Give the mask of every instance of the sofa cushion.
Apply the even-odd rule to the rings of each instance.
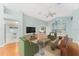
[[[61,48],[61,56],[67,56],[67,48]]]
[[[76,43],[72,43],[74,42],[68,44],[68,49],[67,49],[69,57],[70,56],[79,56],[79,45]]]

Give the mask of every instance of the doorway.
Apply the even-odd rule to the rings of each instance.
[[[10,20],[5,20],[5,26],[4,24],[5,32],[5,41],[4,39],[5,44],[13,43],[19,41],[19,22],[18,21]]]

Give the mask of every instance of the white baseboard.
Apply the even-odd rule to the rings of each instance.
[[[5,45],[18,42],[20,41],[14,41],[12,42],[5,43]]]
[[[14,41],[12,42],[5,43],[2,45],[0,45],[0,47],[3,47],[8,44],[19,42],[20,41]]]

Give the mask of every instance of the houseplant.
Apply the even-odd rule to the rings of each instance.
[[[57,33],[55,32],[50,32],[48,36],[49,39],[54,40],[57,38]]]

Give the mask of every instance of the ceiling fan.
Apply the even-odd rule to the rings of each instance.
[[[54,12],[50,12],[50,10],[46,16],[47,18],[52,17],[53,17],[57,14]]]
[[[41,12],[37,13],[40,15],[42,15],[47,18],[52,17],[54,17],[56,14],[56,12],[52,12],[52,11],[51,9],[50,11],[51,7],[47,8],[50,9],[45,13],[45,14]]]

